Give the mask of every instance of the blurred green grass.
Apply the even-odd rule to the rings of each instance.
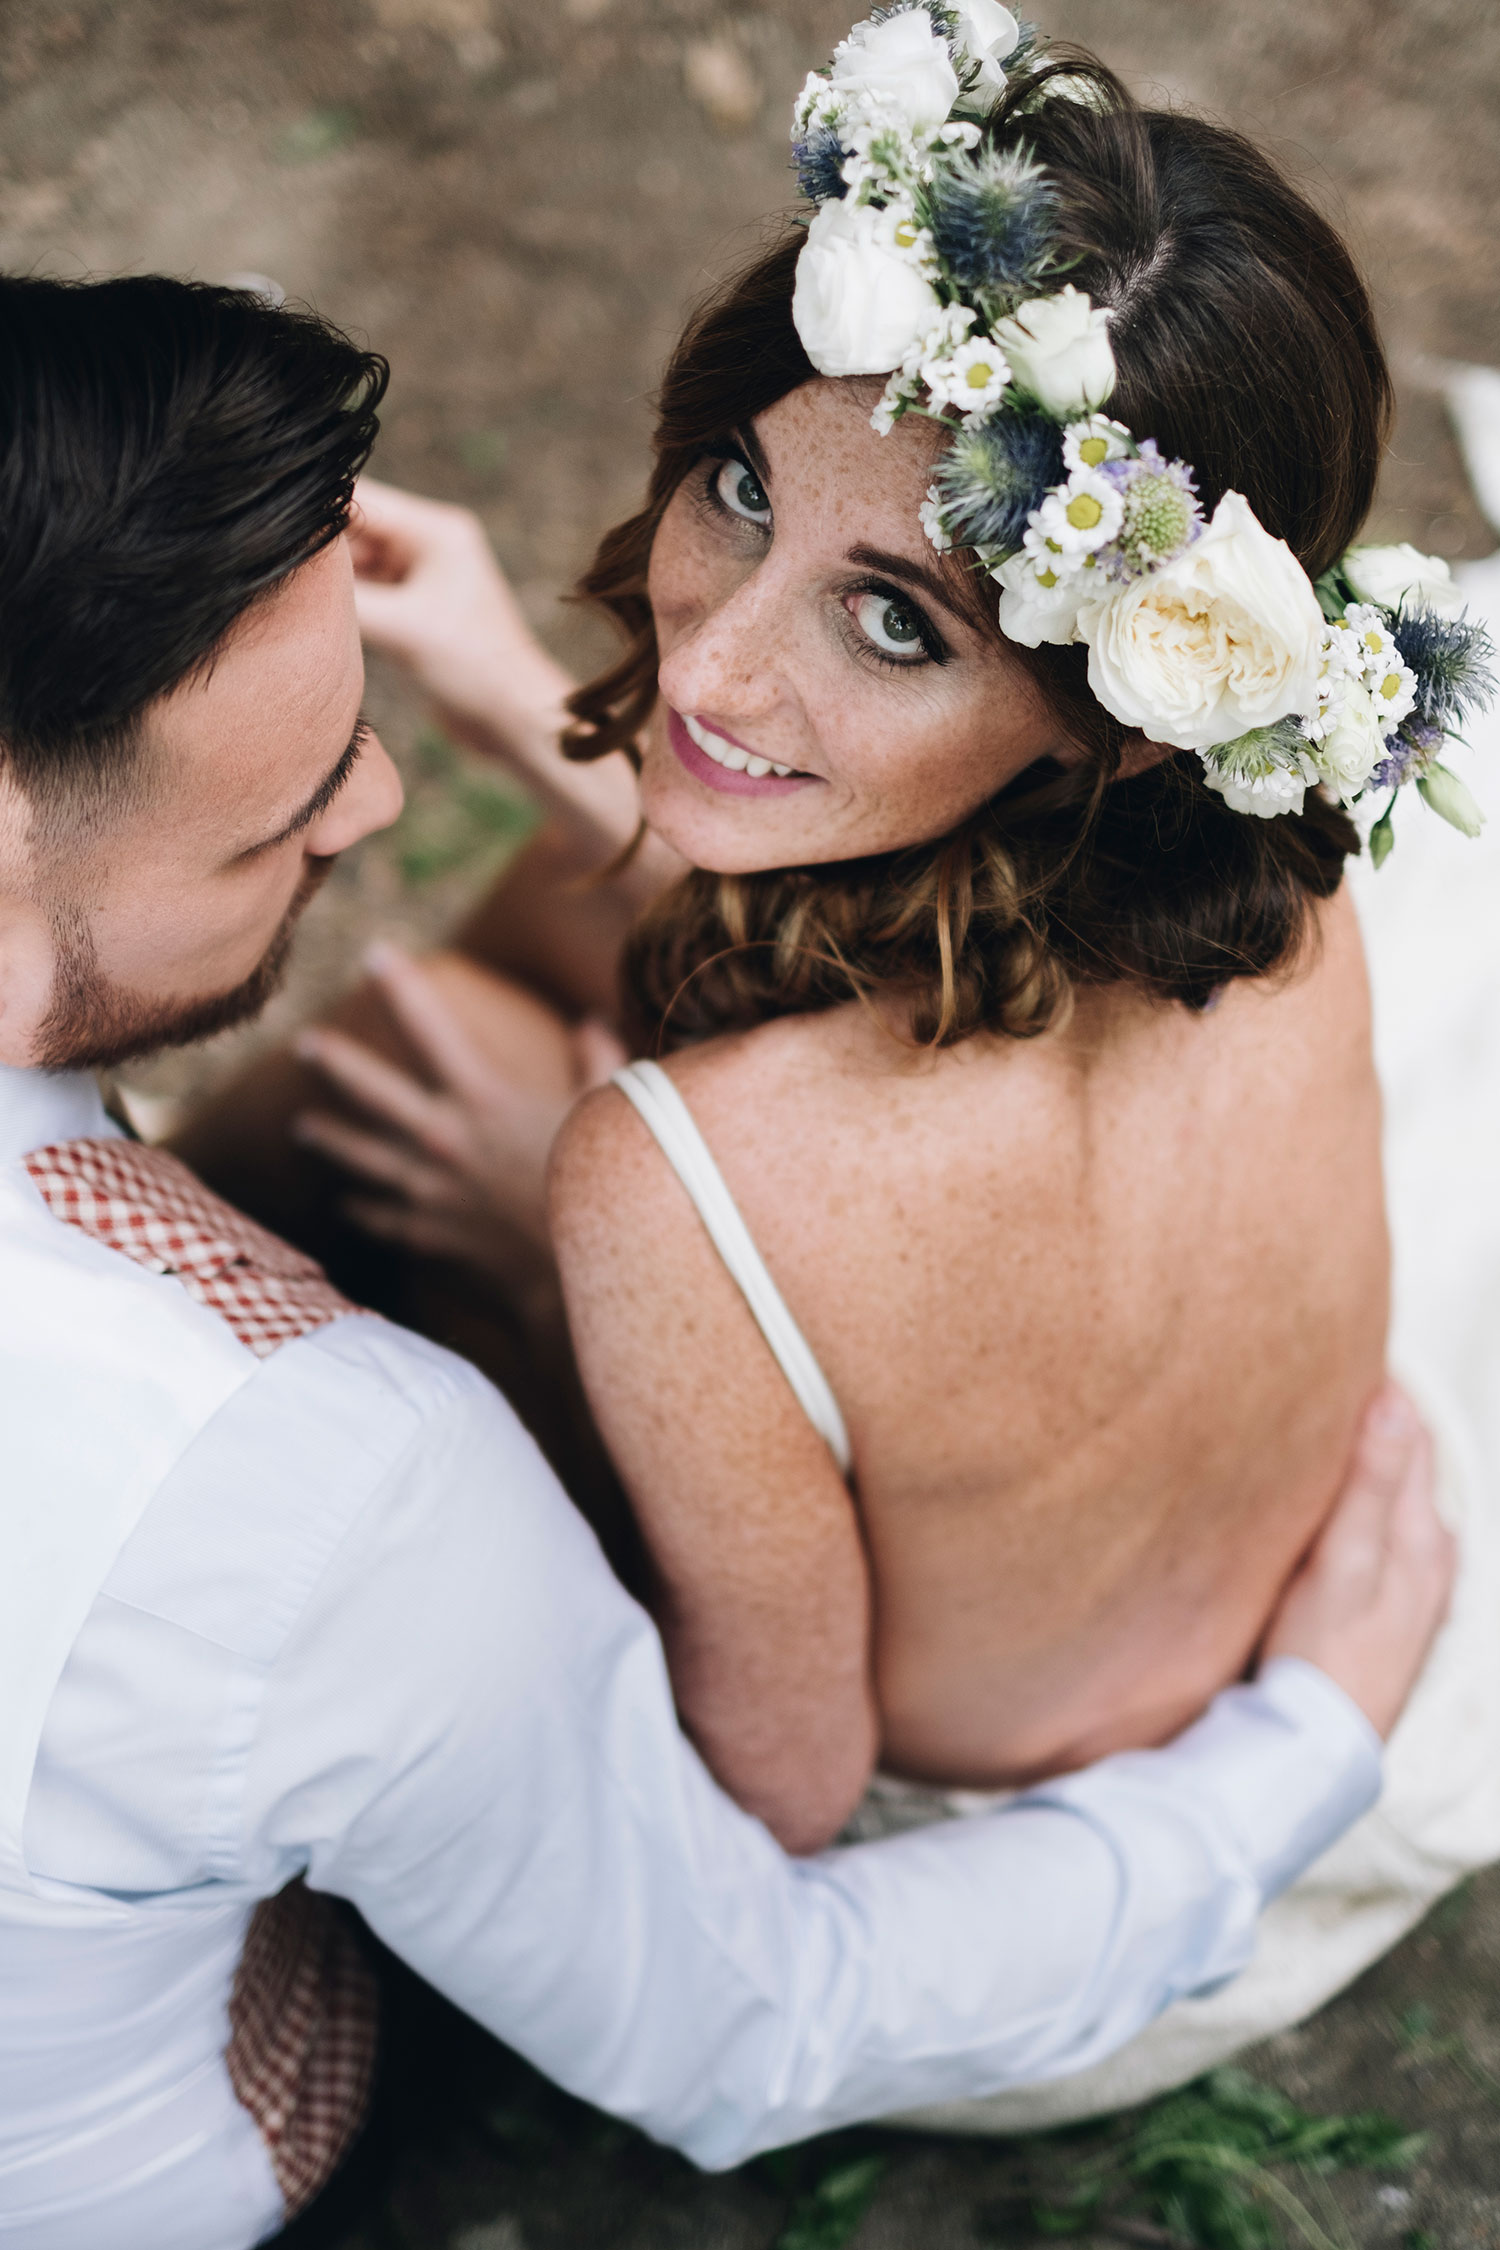
[[[428,726],[416,736],[406,771],[407,801],[401,818],[383,839],[383,850],[395,863],[403,888],[418,893],[447,878],[460,877],[477,888],[494,877],[539,826],[540,810],[520,786],[463,751],[436,727]]]

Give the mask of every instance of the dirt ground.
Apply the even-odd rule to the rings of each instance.
[[[591,620],[558,604],[599,530],[636,502],[653,379],[685,305],[790,197],[785,131],[791,93],[849,22],[841,0],[72,0],[0,0],[0,255],[7,266],[75,274],[158,269],[208,278],[264,274],[386,351],[395,371],[377,467],[388,478],[476,506],[538,627],[566,660],[587,666],[606,646]],[[1401,385],[1401,415],[1375,528],[1455,558],[1490,551],[1440,407],[1444,361],[1499,363],[1500,11],[1488,0],[1255,0],[1055,0],[1047,27],[1096,46],[1136,85],[1228,118],[1271,147],[1345,225],[1374,283]],[[404,2036],[375,2158],[318,2229],[336,2250],[580,2250],[596,2245],[936,2250],[1036,2238],[1028,2199],[1037,2178],[1087,2174],[1090,2142],[1042,2150],[863,2136],[713,2182],[561,2100],[458,2020],[398,1981],[395,2006]],[[1351,1994],[1255,2060],[1260,2076],[1315,2110],[1381,2109],[1432,2136],[1412,2169],[1339,2173],[1274,2225],[1289,2239],[1448,2247],[1500,2244],[1500,1877],[1480,1880]],[[372,710],[412,783],[401,826],[350,856],[308,918],[293,982],[262,1027],[136,1073],[132,1092],[152,1125],[339,985],[371,934],[433,937],[500,864],[528,817],[507,786],[452,754],[397,679],[372,682]],[[1170,2244],[1190,2221],[1117,2214],[1108,2238]]]

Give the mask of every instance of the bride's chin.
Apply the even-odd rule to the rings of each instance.
[[[750,874],[802,863],[810,856],[799,838],[773,848],[769,840],[766,802],[727,796],[720,800],[709,799],[676,770],[663,772],[660,759],[647,753],[640,772],[639,795],[642,816],[649,830],[697,869],[720,874]]]

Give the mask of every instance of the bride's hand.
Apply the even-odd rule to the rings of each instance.
[[[358,619],[365,644],[404,665],[432,698],[447,729],[471,747],[514,768],[554,814],[581,825],[590,850],[606,861],[635,839],[641,816],[634,772],[618,754],[579,764],[563,758],[558,744],[574,682],[538,642],[501,570],[479,518],[467,509],[415,495],[364,476],[357,485],[349,532]]]
[[[483,1053],[432,977],[395,947],[380,946],[369,956],[371,972],[434,1081],[431,1086],[341,1032],[321,1026],[304,1030],[296,1044],[299,1057],[321,1071],[375,1123],[364,1127],[330,1111],[304,1111],[293,1122],[294,1135],[381,1192],[349,1198],[345,1210],[366,1231],[419,1254],[454,1259],[512,1287],[553,1266],[546,1222],[546,1170],[555,1135],[573,1102],[626,1060],[625,1050],[604,1025],[587,1021],[573,1033],[574,1087],[565,1094],[542,1093],[513,1082]]]
[[[1433,1442],[1408,1397],[1389,1382],[1367,1410],[1343,1492],[1317,1539],[1294,1575],[1272,1620],[1261,1654],[1300,1656],[1323,1670],[1360,1706],[1382,1736],[1390,1735],[1448,1610],[1456,1564],[1456,1543],[1435,1511]]]
[[[493,750],[519,752],[525,763],[538,731],[553,741],[563,720],[562,704],[574,683],[535,638],[500,568],[479,518],[465,508],[424,498],[364,476],[356,489],[349,536],[356,577],[356,609],[365,642],[408,668],[456,728]]]

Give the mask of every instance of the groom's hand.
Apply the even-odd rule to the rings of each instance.
[[[1456,1543],[1435,1509],[1432,1439],[1405,1393],[1389,1382],[1367,1409],[1344,1488],[1319,1536],[1289,1583],[1263,1645],[1263,1656],[1296,1655],[1322,1668],[1360,1707],[1382,1735],[1390,1735],[1448,1610],[1456,1564]]]

